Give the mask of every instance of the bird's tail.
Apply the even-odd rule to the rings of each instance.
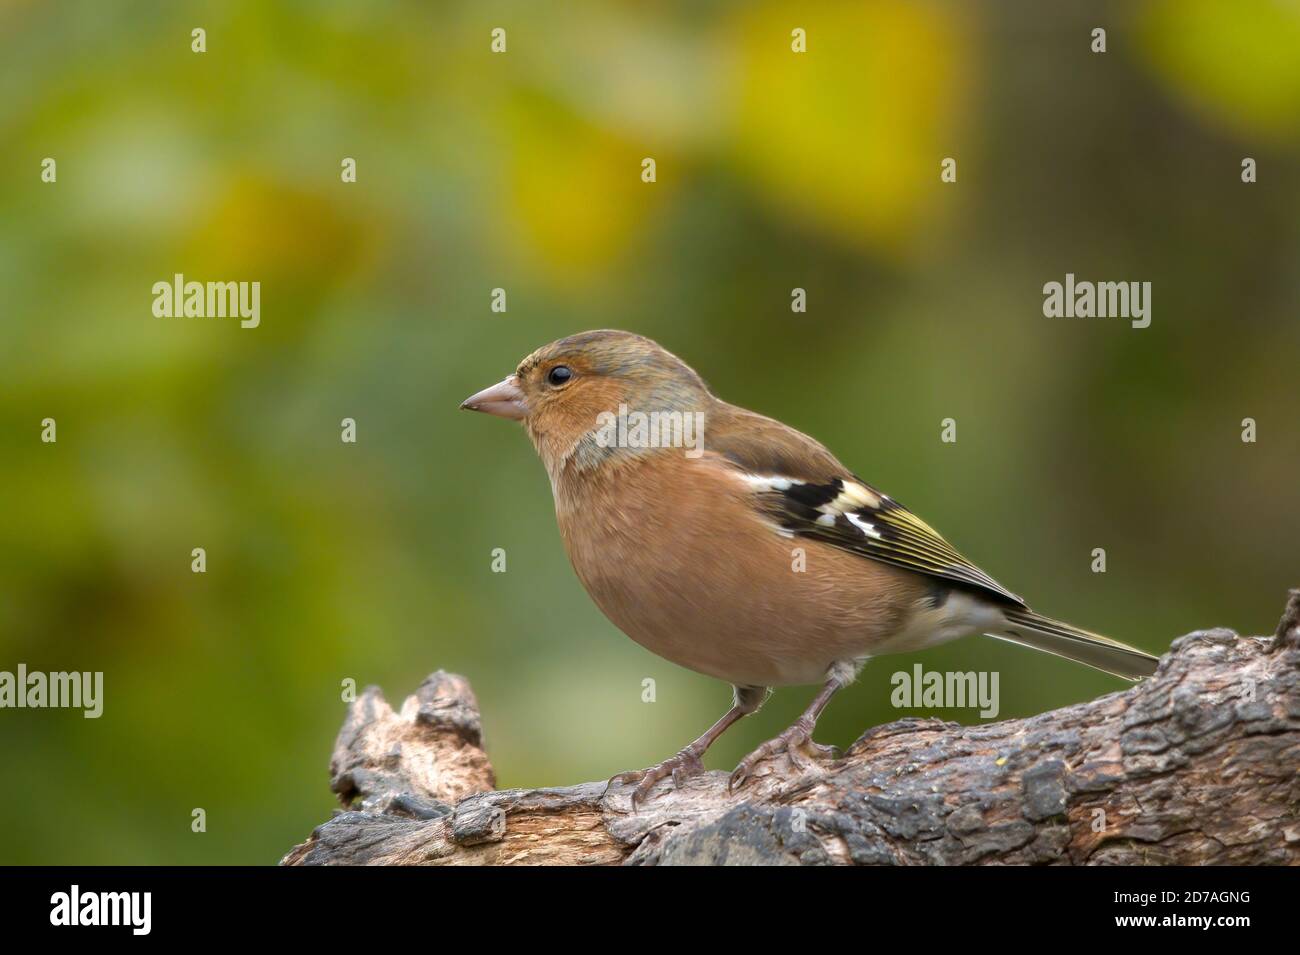
[[[1114,640],[1047,617],[1026,609],[1003,609],[1004,627],[988,631],[987,635],[1058,655],[1093,667],[1116,676],[1135,681],[1154,674],[1159,659]]]

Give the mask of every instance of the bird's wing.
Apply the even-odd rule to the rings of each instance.
[[[723,423],[732,424],[743,414],[743,426],[718,428],[704,443],[727,461],[754,490],[756,506],[785,531],[799,537],[814,539],[862,556],[971,589],[999,604],[1024,607],[1025,603],[956,551],[939,533],[900,504],[853,476],[819,443],[784,424],[730,407]]]

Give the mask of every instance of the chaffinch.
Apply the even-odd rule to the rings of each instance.
[[[1153,673],[1157,658],[1115,641],[1040,615],[957,552],[942,536],[896,501],[860,480],[817,441],[784,424],[717,399],[691,367],[648,338],[615,330],[583,332],[546,345],[524,359],[511,377],[468,398],[460,407],[522,422],[550,477],[561,538],[578,577],[597,606],[624,633],[664,659],[733,684],[734,704],[712,727],[674,756],[649,769],[620,775],[634,787],[633,805],[669,775],[675,783],[703,769],[701,757],[714,740],[740,718],[757,710],[773,687],[822,683],[821,691],[793,726],[746,757],[731,776],[730,785],[741,785],[761,761],[781,753],[800,766],[806,753],[828,753],[811,739],[815,722],[835,692],[851,682],[868,657],[929,647],[980,632],[1059,655],[1131,680]]]

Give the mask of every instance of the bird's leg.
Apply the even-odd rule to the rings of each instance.
[[[836,758],[838,754],[834,747],[817,744],[811,738],[817,720],[835,693],[854,679],[858,668],[856,663],[838,662],[831,666],[822,689],[794,724],[776,737],[764,743],[742,760],[729,778],[728,789],[733,790],[745,782],[759,763],[772,756],[784,753],[796,769],[803,769],[808,765],[801,751],[806,750],[822,758]]]
[[[762,705],[769,692],[766,687],[734,686],[734,705],[707,731],[672,757],[647,769],[622,773],[612,778],[609,782],[637,783],[631,797],[633,809],[652,791],[657,783],[668,776],[672,777],[674,787],[680,788],[684,779],[704,771],[702,757],[715,740],[732,725],[744,716],[754,712]]]

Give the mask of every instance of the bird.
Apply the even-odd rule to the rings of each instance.
[[[854,681],[868,658],[926,648],[979,633],[1067,658],[1134,682],[1155,672],[1158,658],[1114,640],[1040,614],[959,553],[942,535],[900,503],[855,475],[818,441],[779,421],[716,398],[695,370],[649,337],[605,328],[552,341],[524,358],[507,378],[465,399],[460,408],[521,422],[550,478],[560,536],[577,577],[602,613],[633,641],[679,666],[732,684],[732,705],[716,723],[674,755],[647,769],[621,773],[610,779],[630,786],[633,809],[669,777],[673,789],[704,770],[703,754],[722,733],[761,706],[775,687],[820,685],[810,705],[790,727],[746,756],[728,778],[728,791],[747,784],[764,761],[784,755],[798,769],[836,754],[812,739],[816,722],[833,696]]]

